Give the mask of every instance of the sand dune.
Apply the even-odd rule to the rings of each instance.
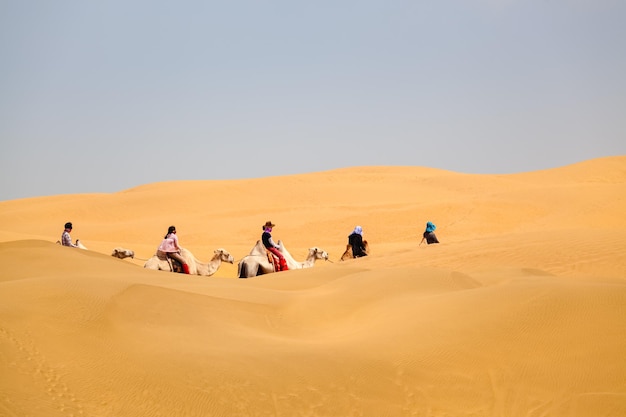
[[[150,184],[111,194],[62,195],[0,202],[0,416],[607,416],[626,416],[626,171],[626,156],[597,159],[549,170],[509,175],[471,175],[418,167],[362,167],[291,176],[229,181],[182,181]],[[308,248],[316,245],[328,251],[333,262],[318,261],[314,268],[280,273],[245,280],[236,278],[236,265],[225,264],[211,277],[187,276],[143,269],[143,260],[153,254],[169,224],[176,224],[181,244],[206,262],[218,246],[226,249],[238,260],[248,253],[259,237],[262,223],[270,219],[277,225],[273,233],[297,259],[304,259]],[[354,225],[361,224],[373,251],[370,257],[338,263]],[[67,249],[56,244],[66,220],[74,222],[73,239],[79,238],[90,250]],[[436,222],[440,245],[418,245],[427,220]],[[133,249],[139,259],[116,259],[109,255],[115,246]]]

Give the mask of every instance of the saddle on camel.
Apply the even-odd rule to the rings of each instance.
[[[288,270],[288,267],[284,258],[283,256],[282,261],[282,265],[279,257],[274,254],[267,248],[265,248],[265,250],[268,262],[274,267],[274,272],[278,272]]]
[[[156,256],[160,261],[165,261],[169,264],[171,272],[185,274],[189,274],[188,265],[182,263],[174,257],[168,256],[171,254],[157,250]]]

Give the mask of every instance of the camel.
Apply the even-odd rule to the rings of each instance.
[[[238,278],[248,278],[275,272],[274,265],[268,258],[268,254],[261,240],[259,240],[248,255],[241,260],[238,265]],[[328,260],[328,253],[320,248],[314,247],[310,248],[308,255],[305,261],[301,262],[296,261],[286,249],[280,239],[277,244],[287,263],[289,270],[309,268],[314,266],[316,260],[321,259]]]
[[[352,250],[352,245],[348,244],[347,243],[346,250],[343,254],[340,259],[340,261],[343,261],[348,259],[352,259],[354,258]],[[363,241],[364,248],[364,252],[368,255],[370,255],[369,245],[368,244],[367,240]]]
[[[111,256],[121,259],[124,259],[129,257],[134,260],[134,251],[128,249],[120,248],[122,247],[117,247],[115,248],[114,248],[112,253]]]
[[[190,251],[185,248],[181,248],[181,255],[186,261],[189,267],[190,275],[211,276],[218,270],[222,261],[234,264],[234,258],[229,252],[221,248],[215,250],[213,258],[209,262],[205,263],[198,261]],[[161,259],[155,254],[144,264],[144,268],[156,270],[172,271],[171,263],[165,259]]]
[[[81,243],[79,239],[77,239],[75,243],[76,247],[81,248],[79,249],[87,250],[87,248]],[[56,243],[57,244],[61,245],[63,243],[59,240],[57,240]]]

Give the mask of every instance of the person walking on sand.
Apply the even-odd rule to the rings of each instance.
[[[179,246],[177,234],[175,226],[170,226],[163,240],[157,250],[157,257],[162,258],[171,258],[177,260],[182,266],[183,270],[185,274],[190,274],[189,267],[185,260],[180,254],[181,250],[180,246]]]
[[[67,222],[64,226],[64,230],[62,234],[61,241],[62,246],[65,246],[77,248],[80,247],[76,244],[72,243],[72,240],[70,234],[73,228],[73,226],[71,222]],[[78,244],[78,239],[77,242]]]
[[[357,225],[354,229],[352,233],[348,237],[348,243],[352,248],[353,257],[356,258],[360,257],[367,256],[366,249],[364,245],[363,240],[362,233],[363,235],[363,230],[361,226]]]
[[[425,232],[424,230],[423,235],[420,245],[426,240],[427,244],[432,244],[439,243],[439,242],[434,232],[436,228],[436,225],[430,221],[429,220],[426,224]]]
[[[272,230],[276,225],[271,222],[272,221],[267,221],[262,227],[263,232],[261,237],[263,244],[267,250],[276,256],[279,260],[279,271],[287,271],[288,267],[285,259],[282,253],[279,251],[278,246],[274,242],[271,234]]]

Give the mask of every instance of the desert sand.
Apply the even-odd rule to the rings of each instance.
[[[110,194],[61,195],[0,202],[0,417],[112,416],[338,416],[626,416],[626,156],[615,156],[539,171],[507,175],[473,175],[422,167],[357,167],[299,175],[228,181],[180,181],[148,184]],[[308,248],[316,246],[330,253],[330,262],[318,261],[314,267],[238,280],[237,263],[255,244],[267,219],[276,223],[273,233],[297,260],[304,259]],[[152,256],[170,224],[177,227],[180,244],[207,262],[216,248],[224,248],[235,257],[235,264],[224,264],[210,278],[143,269],[144,260]],[[369,257],[339,262],[351,230],[361,224],[372,251]],[[57,245],[66,221],[73,221],[72,239],[80,239],[88,251]],[[426,221],[434,221],[440,245],[419,245]],[[110,255],[115,246],[135,250],[136,259],[116,259]]]

